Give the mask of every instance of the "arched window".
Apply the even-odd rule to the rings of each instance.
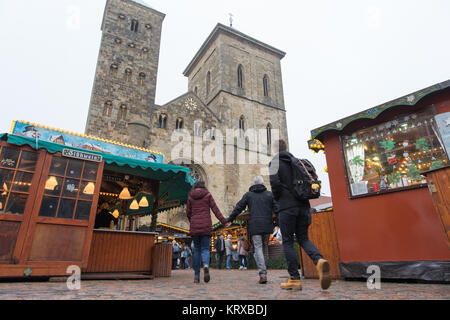
[[[210,131],[210,138],[211,140],[215,140],[216,136],[216,127],[214,126],[213,125]]]
[[[126,120],[127,112],[127,106],[124,104],[123,104],[120,106],[118,118],[120,120]]]
[[[267,97],[269,96],[268,78],[268,76],[266,75],[264,75],[263,80],[263,88],[264,96]]]
[[[137,20],[133,19],[131,22],[131,31],[135,32],[139,32],[138,31],[139,22]]]
[[[176,123],[176,129],[179,130],[179,129],[183,129],[184,122],[182,118],[177,118]]]
[[[198,89],[197,85],[194,89],[195,94],[197,95],[198,93]]]
[[[160,114],[158,123],[159,127],[159,128],[166,129],[167,127],[167,115],[165,114]]]
[[[112,63],[114,64],[111,64],[110,69],[111,74],[114,74],[115,75],[118,69],[118,65],[116,63]]]
[[[267,141],[268,153],[270,153],[271,147],[272,138],[271,131],[272,127],[270,123],[268,123],[266,127]]]
[[[140,73],[139,74],[139,81],[141,86],[144,86],[145,84],[145,82],[146,74],[142,72]]]
[[[198,136],[201,137],[202,135],[202,123],[200,122],[195,122],[194,125],[194,136]]]
[[[103,115],[109,117],[110,117],[112,112],[112,102],[110,101],[106,101],[104,105]]]
[[[243,88],[243,69],[242,65],[239,65],[237,71],[237,80],[238,86],[239,88]]]
[[[210,89],[210,80],[211,82],[210,76],[210,72],[208,71],[206,79],[206,95],[209,95]]]
[[[239,133],[240,137],[243,137],[244,136],[245,126],[245,120],[243,115],[242,114],[239,120],[239,127],[240,131]]]
[[[132,71],[130,68],[126,68],[125,71],[125,77],[126,81],[130,82],[131,81]]]

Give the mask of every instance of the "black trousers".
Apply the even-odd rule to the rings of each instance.
[[[295,207],[297,208],[292,208],[281,211],[278,216],[282,239],[283,248],[288,267],[288,273],[292,279],[301,279],[298,270],[299,263],[293,246],[295,239],[294,234],[298,243],[313,261],[315,265],[322,256],[313,242],[308,239],[308,229],[311,223],[311,213],[309,208]]]
[[[217,269],[222,269],[224,258],[225,251],[221,252],[217,252],[216,254],[217,264]]]

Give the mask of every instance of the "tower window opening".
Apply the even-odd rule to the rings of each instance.
[[[138,32],[139,22],[137,20],[133,19],[131,22],[131,31],[136,32]]]
[[[127,106],[124,104],[123,103],[120,107],[119,112],[119,120],[126,120],[127,112]]]
[[[243,69],[242,65],[239,65],[237,71],[237,79],[238,87],[242,89],[243,87]]]
[[[104,105],[103,115],[109,117],[110,117],[112,112],[112,102],[110,101],[106,101]]]
[[[183,128],[184,122],[182,118],[178,118],[176,121],[176,130],[184,129]]]
[[[165,114],[161,114],[159,115],[158,124],[159,128],[166,129],[167,127],[167,115]]]
[[[268,76],[266,75],[264,75],[263,80],[263,88],[264,96],[267,97],[269,96],[268,78]]]
[[[210,72],[208,71],[206,79],[206,95],[209,95],[210,89],[210,83],[211,79]]]

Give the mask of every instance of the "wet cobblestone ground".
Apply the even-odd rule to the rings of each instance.
[[[206,284],[202,281],[198,284],[193,284],[193,270],[174,270],[170,278],[156,278],[152,280],[98,280],[82,281],[80,290],[69,291],[65,282],[28,282],[0,283],[0,300],[16,300],[20,299],[31,300],[103,300],[117,299],[126,300],[225,300],[354,300],[414,300],[423,299],[450,300],[450,285],[442,284],[425,284],[381,282],[381,290],[368,290],[366,282],[337,280],[333,282],[329,290],[324,291],[320,289],[318,280],[312,279],[306,279],[302,280],[303,291],[283,291],[278,287],[287,277],[287,272],[283,270],[269,270],[267,285],[261,285],[257,283],[258,278],[256,270],[213,270],[211,272],[211,281]]]

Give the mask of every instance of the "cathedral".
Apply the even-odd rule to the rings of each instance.
[[[225,25],[217,24],[183,72],[188,79],[187,92],[162,105],[155,105],[155,96],[162,26],[165,15],[139,0],[107,0],[101,28],[102,37],[86,126],[85,134],[113,140],[162,152],[165,162],[190,167],[193,178],[203,180],[225,216],[229,215],[234,206],[251,185],[254,175],[262,175],[269,189],[267,165],[271,158],[270,147],[272,139],[280,138],[288,142],[287,128],[280,61],[285,56],[284,52]],[[163,222],[182,227],[188,227],[184,211],[180,209]],[[204,155],[211,149],[215,161],[211,162]],[[253,128],[258,134],[252,136],[248,134]],[[235,134],[230,138],[229,131]],[[181,142],[184,147],[179,148]]]

